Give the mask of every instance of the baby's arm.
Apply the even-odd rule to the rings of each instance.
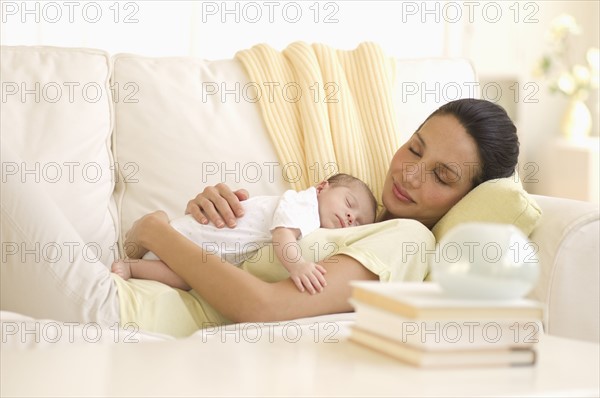
[[[308,288],[309,293],[321,292],[326,283],[325,279],[323,275],[327,272],[322,266],[313,262],[306,261],[302,256],[300,247],[297,242],[297,238],[301,235],[298,229],[279,227],[272,230],[272,237],[274,250],[279,260],[283,264],[290,274],[291,278],[301,292]]]
[[[161,282],[172,287],[184,290],[191,290],[190,286],[163,262],[159,260],[151,260],[135,259],[133,260],[128,259],[115,261],[112,266],[112,271],[126,280],[130,278],[153,280]]]

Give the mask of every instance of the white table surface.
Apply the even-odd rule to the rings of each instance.
[[[115,344],[74,343],[23,349],[4,346],[0,354],[0,396],[308,396],[557,396],[600,396],[600,345],[544,335],[538,345],[538,363],[534,366],[431,370],[415,368],[347,340],[349,323],[326,323],[319,326],[295,324],[285,330],[280,327],[255,333],[257,328],[174,341]]]

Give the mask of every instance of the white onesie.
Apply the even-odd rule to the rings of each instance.
[[[259,249],[272,241],[271,231],[277,227],[295,228],[300,230],[300,238],[307,235],[320,227],[320,223],[316,188],[312,187],[303,191],[288,190],[281,196],[258,196],[241,202],[244,208],[244,216],[237,219],[237,226],[233,228],[216,228],[212,223],[205,225],[198,222],[189,214],[172,220],[169,225],[204,249],[205,252],[218,255],[224,260],[232,264],[237,265],[242,263]],[[159,259],[150,251],[142,258],[147,259]]]

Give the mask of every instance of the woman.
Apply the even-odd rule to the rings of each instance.
[[[465,99],[446,104],[429,116],[408,141],[394,155],[387,174],[383,190],[382,200],[385,210],[378,221],[400,218],[413,219],[430,228],[455,204],[472,189],[482,182],[495,178],[507,177],[513,174],[519,154],[519,145],[515,126],[502,108],[488,101]],[[127,234],[126,241],[129,257],[138,258],[149,249],[157,254],[205,300],[231,322],[258,321],[272,321],[351,311],[349,301],[351,280],[377,280],[379,275],[350,255],[335,255],[334,260],[320,263],[327,271],[327,286],[318,294],[299,293],[290,278],[274,283],[267,283],[251,274],[208,256],[197,246],[171,228],[165,213],[155,212],[138,220]],[[218,226],[235,226],[235,217],[243,217],[239,201],[249,197],[245,190],[233,192],[224,184],[208,188],[188,203],[186,211],[203,223],[211,221]]]

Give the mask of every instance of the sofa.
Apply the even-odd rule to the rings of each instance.
[[[111,55],[102,50],[81,48],[4,46],[1,59],[2,99],[1,124],[2,146],[9,149],[20,161],[2,159],[3,186],[7,179],[32,180],[42,188],[86,244],[86,253],[107,267],[122,254],[122,237],[135,219],[150,211],[162,208],[171,218],[183,214],[186,203],[206,186],[224,182],[234,188],[246,188],[252,195],[281,193],[286,187],[281,167],[250,88],[255,89],[237,59],[209,60],[187,57],[147,57],[130,54]],[[529,239],[535,244],[541,272],[539,280],[529,296],[546,304],[544,325],[546,334],[597,342],[600,337],[599,213],[597,204],[539,195],[532,196],[544,213]],[[400,138],[404,142],[426,116],[458,91],[460,97],[469,96],[477,81],[476,73],[468,60],[447,58],[425,59],[398,59],[396,63],[396,97]],[[50,282],[26,266],[38,256],[50,256],[46,250],[59,248],[66,252],[67,242],[56,241],[52,247],[27,248],[2,238],[1,320],[97,322],[93,314],[73,314],[45,299],[44,292]],[[317,317],[318,322],[352,323],[353,313]],[[3,344],[18,345],[24,342],[9,337],[3,327]],[[173,338],[149,333],[144,335],[147,341],[169,340]]]

